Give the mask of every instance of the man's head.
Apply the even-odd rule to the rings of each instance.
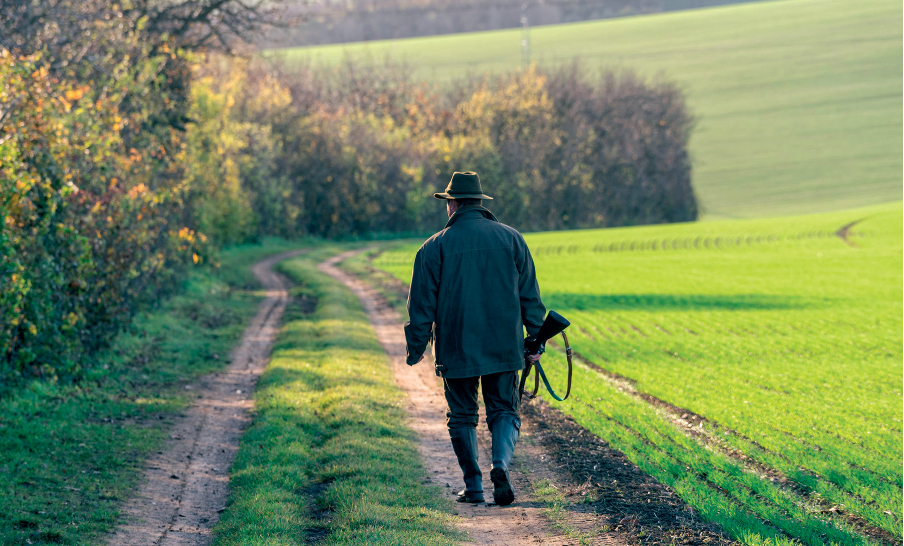
[[[481,200],[493,198],[488,195],[484,195],[483,190],[480,186],[480,179],[475,172],[471,172],[461,173],[457,172],[452,174],[452,179],[444,192],[440,193],[434,193],[433,197],[450,201],[465,201],[465,204],[480,204]],[[454,206],[446,202],[447,206],[456,208],[464,206],[461,202]]]
[[[482,200],[473,198],[466,198],[462,199],[446,199],[447,210],[448,216],[451,217],[456,211],[462,207],[471,205],[475,205],[479,206],[482,205]]]
[[[461,207],[469,205],[481,205],[483,200],[489,200],[493,198],[484,194],[478,176],[476,172],[455,172],[447,187],[445,192],[433,194],[435,198],[447,201],[447,211],[450,217]]]

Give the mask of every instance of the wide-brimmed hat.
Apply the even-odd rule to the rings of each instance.
[[[444,193],[433,193],[436,199],[450,200],[461,199],[475,199],[490,200],[494,198],[483,194],[479,178],[476,172],[455,172],[452,177]]]

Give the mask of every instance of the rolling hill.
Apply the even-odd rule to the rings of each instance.
[[[530,33],[532,60],[540,65],[558,65],[580,59],[591,71],[605,68],[634,70],[648,77],[675,81],[684,89],[697,123],[691,142],[695,186],[707,219],[757,217],[832,211],[902,199],[902,4],[888,0],[784,0],[534,28]],[[338,63],[347,57],[380,63],[387,57],[410,64],[417,77],[445,82],[471,72],[496,72],[517,69],[521,61],[519,29],[423,38],[270,51],[291,63],[305,62]]]

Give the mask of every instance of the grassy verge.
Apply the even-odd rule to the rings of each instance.
[[[402,393],[395,387],[390,364],[354,294],[316,270],[316,264],[339,249],[325,246],[315,252],[283,263],[280,268],[300,285],[292,294],[301,301],[318,301],[315,311],[293,303],[287,310],[285,325],[277,340],[270,365],[258,383],[255,395],[256,417],[244,437],[231,476],[232,493],[216,531],[217,545],[275,545],[306,544],[315,539],[324,544],[356,544],[431,545],[456,544],[461,537],[452,529],[453,507],[435,487],[425,485],[426,476],[417,454],[414,434],[406,427]]]
[[[173,417],[189,404],[182,386],[197,377],[228,365],[228,353],[240,338],[245,326],[255,311],[260,297],[243,289],[248,282],[242,271],[250,274],[249,265],[266,255],[298,246],[284,242],[269,241],[265,244],[234,249],[221,254],[222,271],[231,273],[226,277],[210,271],[196,271],[189,277],[184,293],[167,301],[158,310],[141,315],[110,349],[97,356],[86,378],[76,384],[62,385],[39,380],[0,397],[0,544],[98,544],[115,525],[119,504],[131,494],[139,477],[142,461],[162,443]]]
[[[423,241],[412,243],[409,239],[396,241],[380,242],[366,251],[349,258],[339,264],[340,268],[366,282],[381,294],[389,304],[407,320],[407,309],[408,283],[401,280],[391,273],[374,267],[371,262],[382,253],[396,249],[408,247],[415,243],[417,249]]]

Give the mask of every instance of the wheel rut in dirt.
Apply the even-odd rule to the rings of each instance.
[[[145,546],[207,545],[212,542],[212,529],[217,522],[228,495],[228,472],[237,451],[242,434],[250,420],[248,412],[252,405],[250,395],[258,378],[268,363],[273,342],[289,298],[287,290],[291,284],[287,278],[271,270],[279,261],[307,252],[303,249],[272,256],[256,264],[251,270],[266,291],[266,298],[260,304],[256,315],[245,331],[241,343],[232,353],[229,367],[221,372],[208,375],[185,388],[197,396],[193,404],[177,419],[170,433],[170,441],[155,455],[145,462],[141,487],[122,509],[122,523],[107,543],[118,546]]]
[[[411,427],[419,436],[419,451],[432,482],[445,489],[452,498],[463,485],[461,472],[452,450],[444,419],[446,407],[441,380],[435,375],[430,356],[414,367],[405,363],[406,347],[401,318],[377,290],[364,281],[339,269],[336,264],[356,254],[359,250],[343,253],[320,264],[319,269],[350,288],[361,301],[382,345],[392,360],[397,382],[408,395],[408,411]],[[568,535],[560,526],[553,525],[542,515],[546,506],[531,496],[532,483],[547,476],[548,472],[534,473],[550,457],[540,445],[525,439],[519,443],[510,471],[516,494],[516,502],[506,507],[464,504],[459,504],[460,528],[470,536],[469,544],[511,546],[533,544],[556,545],[576,545],[581,543],[577,537]],[[482,464],[485,494],[488,501],[492,500],[492,485],[489,479],[490,437],[484,425],[478,426],[479,459]],[[583,544],[619,545],[623,543],[605,534],[597,534],[591,538],[585,538]],[[485,416],[481,407],[481,423],[485,423]]]

